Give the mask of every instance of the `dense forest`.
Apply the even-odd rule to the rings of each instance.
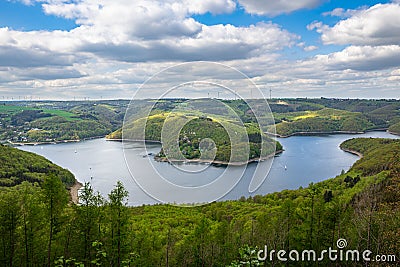
[[[68,189],[70,187],[75,183],[75,179],[72,173],[52,163],[44,157],[32,153],[19,150],[8,146],[0,145],[0,186],[4,186],[6,187],[18,185],[25,181],[32,183],[42,183],[46,177],[54,176],[62,181]]]
[[[371,250],[373,255],[394,255],[400,251],[400,209],[400,156],[400,141],[388,139],[357,138],[346,141],[340,146],[345,150],[362,153],[363,157],[347,172],[330,179],[295,190],[287,190],[263,196],[255,196],[234,201],[215,202],[207,205],[194,207],[181,207],[166,205],[126,207],[127,192],[119,181],[105,199],[92,189],[91,184],[85,184],[80,194],[79,205],[68,202],[68,194],[60,178],[54,175],[45,176],[43,181],[38,183],[25,181],[13,187],[1,188],[0,193],[0,247],[0,266],[220,266],[280,266],[284,264],[291,266],[328,265],[341,266],[368,265],[368,262],[338,261],[332,262],[327,258],[318,262],[280,262],[275,258],[261,263],[257,258],[257,251],[266,245],[269,250],[294,250],[313,249],[320,251],[329,247],[336,249],[336,242],[340,237],[348,240],[346,249]]]

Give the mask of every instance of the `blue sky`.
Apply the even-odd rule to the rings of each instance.
[[[17,30],[25,31],[38,30],[70,30],[77,26],[73,20],[66,19],[54,16],[50,16],[43,13],[43,10],[41,5],[37,3],[33,5],[27,5],[20,2],[2,0],[0,3],[0,27],[8,27]]]
[[[379,1],[299,0],[295,1],[225,0],[134,0],[0,0],[0,96],[6,99],[28,97],[47,99],[72,99],[77,97],[104,98],[130,98],[135,90],[147,79],[164,68],[184,62],[213,61],[231,66],[245,73],[259,86],[271,88],[276,97],[329,97],[400,98],[400,1]],[[165,84],[176,82],[165,80]]]

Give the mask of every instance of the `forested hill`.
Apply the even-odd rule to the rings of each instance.
[[[358,249],[361,253],[367,249],[372,251],[371,258],[377,255],[395,255],[399,260],[400,242],[400,189],[400,174],[399,170],[400,140],[358,138],[344,142],[341,148],[360,152],[364,155],[349,171],[331,179],[294,190],[286,190],[264,196],[255,196],[234,201],[217,202],[192,208],[163,205],[125,207],[127,193],[122,184],[118,183],[105,200],[95,192],[87,183],[81,193],[80,206],[59,201],[55,207],[47,199],[36,196],[54,196],[54,200],[64,197],[52,194],[51,187],[38,188],[26,183],[5,191],[0,191],[0,219],[2,223],[0,229],[0,266],[42,266],[47,264],[56,266],[257,266],[257,251],[266,245],[269,251],[314,249],[319,257],[321,251],[328,248],[337,249],[336,242],[340,237],[347,240],[346,250]],[[323,266],[366,266],[369,262],[341,261],[332,262],[326,257],[317,264]],[[314,266],[314,262],[290,262],[288,266]],[[275,256],[272,261],[267,260],[265,266],[282,266]]]
[[[68,188],[74,184],[75,179],[72,173],[54,164],[43,157],[30,152],[22,151],[18,149],[3,145],[0,145],[0,186],[5,187],[15,186],[25,181],[32,183],[41,183],[48,177],[53,175],[60,179]]]
[[[289,136],[295,134],[342,132],[362,132],[375,129],[385,129],[389,128],[390,132],[400,134],[399,124],[400,122],[400,100],[376,100],[354,99],[330,99],[322,98],[320,99],[288,99],[278,100],[270,104],[275,117],[276,129],[276,133],[282,136]]]
[[[119,128],[122,124],[125,108],[128,101],[116,100],[102,101],[26,101],[0,102],[0,142],[8,141],[14,143],[26,143],[67,141],[103,136]]]
[[[395,134],[400,135],[400,122],[395,124],[394,124],[389,127],[388,130],[390,132]]]
[[[68,140],[80,140],[93,137],[103,136],[115,132],[109,136],[120,138],[120,131],[113,132],[121,128],[127,106],[137,115],[146,116],[145,107],[149,105],[154,107],[151,115],[171,111],[184,104],[189,99],[163,99],[155,104],[155,100],[145,100],[135,103],[135,107],[129,106],[129,100],[74,101],[0,101],[0,142],[8,141],[15,143],[38,142],[52,142]],[[323,98],[314,99],[301,98],[297,99],[270,99],[268,102],[275,119],[276,133],[283,136],[288,136],[299,133],[306,134],[312,132],[319,133],[334,132],[338,131],[355,132],[377,129],[387,129],[391,132],[400,134],[400,100],[333,99]],[[264,114],[266,107],[265,100],[256,99],[250,100],[226,100],[218,99],[234,111],[243,123],[253,123],[257,122],[248,104],[250,103],[253,109],[258,110],[257,114]],[[268,131],[271,124],[266,124],[262,116],[260,117],[264,131]],[[207,110],[214,110],[216,107],[207,107]]]
[[[392,174],[400,174],[400,140],[396,139],[367,138],[366,138],[354,138],[344,142],[339,146],[343,149],[347,149],[350,150],[357,151],[364,156],[354,164],[352,168],[353,171],[359,171],[366,175],[374,175],[379,173],[383,171],[388,171]]]

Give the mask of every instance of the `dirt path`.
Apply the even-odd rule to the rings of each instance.
[[[76,181],[74,185],[70,188],[70,193],[72,202],[76,204],[78,204],[78,190],[84,185],[78,181]]]

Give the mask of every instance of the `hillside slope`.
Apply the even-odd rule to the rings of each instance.
[[[24,181],[27,181],[31,183],[39,183],[43,182],[45,178],[51,175],[55,175],[60,178],[67,188],[71,187],[75,183],[75,179],[72,173],[54,164],[43,157],[30,152],[22,151],[18,149],[3,145],[0,145],[0,186],[8,187],[20,184]]]
[[[395,134],[400,135],[400,122],[395,124],[394,124],[389,127],[388,130],[390,132]]]

